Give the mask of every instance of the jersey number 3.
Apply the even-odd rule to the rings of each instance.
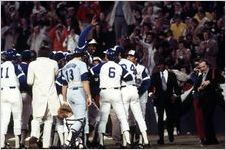
[[[9,78],[8,71],[9,68],[8,67],[6,68],[1,68],[1,78]]]
[[[68,81],[73,80],[74,80],[73,70],[71,69],[67,70],[66,69],[66,73],[67,79]]]

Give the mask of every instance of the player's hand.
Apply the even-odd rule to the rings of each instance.
[[[94,16],[93,17],[91,23],[93,26],[97,25],[98,23],[96,17],[97,19],[96,15]]]
[[[87,104],[88,108],[92,103],[92,99],[91,96],[88,96],[87,99]]]
[[[63,100],[62,102],[61,100],[61,105],[69,105],[68,102]]]

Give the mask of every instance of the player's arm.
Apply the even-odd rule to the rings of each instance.
[[[21,65],[15,64],[14,63],[15,72],[17,76],[17,77],[19,80],[20,85],[25,86],[26,84],[26,77],[21,67],[19,66]]]
[[[89,78],[89,74],[90,73],[86,72],[82,74],[81,77],[82,82],[84,90],[86,94],[87,101],[87,105],[90,106],[92,102],[91,100],[92,100],[91,92],[90,91]]]
[[[99,63],[101,64],[98,64],[90,69],[91,76],[92,75],[94,75],[99,76],[101,68],[102,67],[104,63]]]
[[[63,101],[63,102],[67,103],[67,89],[68,85],[67,87],[68,83],[64,76],[62,72],[61,71],[62,74],[56,78],[56,83],[58,86],[62,86],[61,93],[62,91]]]
[[[151,82],[150,77],[147,70],[145,70],[147,69],[143,70],[142,75],[142,83],[140,87],[138,88],[138,92],[140,96],[146,91],[149,89]]]
[[[133,78],[131,74],[125,69],[121,66],[122,70],[122,80],[126,81],[130,81],[134,79]]]
[[[92,30],[93,26],[95,26],[97,23],[95,18],[93,18],[91,24],[89,25],[80,33],[78,43],[78,48],[82,49],[86,46],[87,38],[88,35],[91,30]]]
[[[87,101],[87,105],[90,106],[92,102],[92,98],[90,90],[89,79],[89,73],[87,67],[88,66],[84,63],[82,63],[80,69],[81,75],[81,79],[83,86],[86,96]]]

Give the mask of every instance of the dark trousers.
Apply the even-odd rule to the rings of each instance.
[[[194,99],[193,102],[194,111],[195,115],[196,129],[197,134],[201,141],[202,140],[205,138],[204,128],[203,121],[203,114],[201,109],[198,104],[199,101],[196,99]]]
[[[204,126],[205,130],[206,140],[210,142],[216,141],[216,134],[215,132],[213,119],[214,115],[215,107],[216,107],[216,103],[214,98],[213,99],[209,99],[205,98],[207,99],[203,99],[201,104],[201,108],[203,112]]]
[[[168,133],[169,136],[173,136],[173,132],[174,118],[173,108],[173,104],[169,102],[166,102],[162,103],[158,103],[157,105],[158,121],[158,130],[159,138],[160,140],[164,140],[164,122],[163,118],[164,114],[164,110],[165,110],[167,119],[166,122],[166,126]]]

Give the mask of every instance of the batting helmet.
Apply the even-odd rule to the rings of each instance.
[[[25,50],[21,52],[21,57],[22,61],[29,61],[31,58],[31,51],[29,50]]]
[[[54,60],[59,61],[66,58],[65,57],[65,56],[63,52],[58,52],[54,54]]]
[[[72,55],[74,57],[80,57],[84,54],[84,50],[79,48],[75,48],[75,49]]]
[[[8,60],[12,60],[16,58],[17,54],[16,56],[17,52],[15,49],[8,49],[5,54],[6,56],[7,61]]]
[[[106,54],[108,60],[115,61],[117,57],[117,52],[114,50],[110,48],[111,49],[107,49],[104,53]]]

